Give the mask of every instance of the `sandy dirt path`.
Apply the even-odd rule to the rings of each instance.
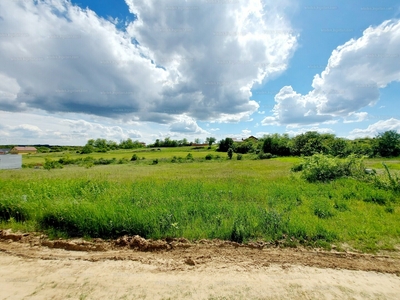
[[[134,249],[128,245],[124,247],[114,247],[108,242],[89,243],[81,240],[59,241],[51,242],[37,238],[20,238],[10,235],[6,238],[3,234],[0,238],[0,299],[212,299],[400,299],[400,259],[396,254],[389,256],[376,256],[352,253],[338,253],[301,249],[296,249],[243,247],[233,243],[219,242],[208,242],[196,244],[184,243],[175,243],[172,249],[145,252]]]

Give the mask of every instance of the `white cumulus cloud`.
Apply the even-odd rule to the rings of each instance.
[[[332,54],[324,71],[320,74],[315,75],[312,85],[313,90],[304,96],[298,93],[290,86],[283,87],[275,97],[275,106],[273,110],[273,116],[266,117],[263,121],[263,125],[280,124],[315,124],[332,120],[338,117],[343,117],[345,122],[363,121],[366,117],[366,112],[357,112],[362,108],[375,105],[379,99],[379,89],[384,88],[391,82],[400,81],[400,20],[384,21],[380,26],[368,28],[363,32],[363,36],[358,39],[353,39],[335,49]]]
[[[367,128],[363,129],[355,129],[350,132],[349,137],[350,139],[368,137],[373,137],[377,135],[386,131],[394,130],[398,132],[400,132],[400,120],[393,118],[385,120],[381,120],[375,123],[368,126]]]
[[[164,124],[174,124],[180,121],[181,116],[187,116],[194,119],[227,122],[236,122],[250,119],[250,115],[258,109],[259,105],[251,99],[251,88],[286,70],[291,56],[296,47],[297,36],[284,16],[284,9],[271,0],[235,1],[226,4],[210,1],[173,0],[166,2],[155,0],[126,0],[127,7],[138,19],[127,24],[125,29],[117,29],[115,19],[108,20],[100,17],[89,9],[83,9],[67,0],[42,0],[36,1],[14,0],[0,2],[0,110],[20,112],[35,109],[55,113],[80,113],[121,119],[125,121],[149,121]]]

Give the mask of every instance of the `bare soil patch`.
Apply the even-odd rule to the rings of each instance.
[[[370,299],[397,299],[400,292],[400,259],[395,252],[393,255],[373,255],[349,252],[331,252],[298,248],[282,248],[261,243],[245,245],[217,240],[204,240],[193,243],[185,239],[173,239],[154,241],[135,236],[109,241],[98,239],[89,242],[81,239],[59,240],[52,241],[42,235],[15,233],[0,230],[0,292],[1,299],[21,299],[25,297],[35,299],[64,299],[69,297],[76,299],[97,299],[101,298],[120,299],[281,299],[289,298],[304,299],[337,299],[341,298]]]

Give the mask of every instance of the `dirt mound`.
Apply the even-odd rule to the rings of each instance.
[[[247,268],[263,268],[273,264],[278,264],[283,266],[292,265],[300,265],[312,267],[370,271],[389,273],[400,275],[400,259],[397,252],[391,255],[373,255],[349,252],[323,251],[319,249],[291,248],[282,248],[273,244],[260,243],[239,244],[234,242],[217,240],[201,240],[193,242],[183,238],[169,238],[161,240],[147,240],[139,236],[124,236],[114,240],[94,239],[88,242],[82,239],[54,240],[49,240],[47,236],[38,234],[16,233],[6,230],[0,230],[0,250],[13,255],[32,258],[51,259],[69,259],[94,261],[113,260],[131,260],[154,265],[163,270],[183,270],[189,267],[198,267],[203,265],[239,263]]]

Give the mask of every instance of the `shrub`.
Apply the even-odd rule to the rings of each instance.
[[[94,166],[94,165],[93,161],[87,161],[83,163],[83,166],[88,169]]]
[[[237,160],[242,160],[242,155],[240,154],[237,155]]]
[[[44,169],[48,170],[55,169],[61,169],[63,168],[62,163],[61,165],[58,161],[54,161],[46,157],[45,160],[44,166],[43,164]]]
[[[213,155],[211,154],[207,154],[205,157],[206,160],[212,160],[213,159]]]
[[[87,145],[84,146],[81,151],[81,154],[89,154],[93,152],[94,150],[93,146],[87,144]]]
[[[154,165],[158,164],[158,159],[154,159],[152,163]]]
[[[301,163],[297,164],[295,164],[291,169],[291,171],[296,172],[301,172],[303,169],[303,164]]]
[[[229,148],[227,152],[227,154],[229,159],[232,159],[233,153],[233,149],[231,148]]]
[[[131,161],[135,161],[139,159],[137,155],[138,154],[133,154],[133,157],[132,155]]]
[[[186,157],[186,160],[190,160],[193,161],[194,159],[192,154],[190,153],[188,153]]]
[[[257,159],[269,159],[273,158],[273,155],[270,153],[268,153],[260,152],[257,157],[259,158]]]
[[[128,158],[122,158],[118,160],[118,164],[123,164],[128,163],[129,159],[128,161]]]
[[[314,154],[313,156],[305,158],[301,164],[293,167],[292,170],[295,171],[303,170],[302,177],[310,182],[315,182],[320,181],[324,182],[342,177],[350,176],[357,177],[361,177],[366,176],[364,172],[365,168],[363,164],[363,158],[358,158],[354,155],[350,155],[347,159],[341,159],[321,154]]]
[[[108,159],[100,158],[96,160],[93,159],[92,162],[93,164],[98,165],[107,165],[112,164],[117,162],[116,158]],[[121,163],[121,159],[118,163]],[[129,160],[125,159],[127,163],[127,161]]]

